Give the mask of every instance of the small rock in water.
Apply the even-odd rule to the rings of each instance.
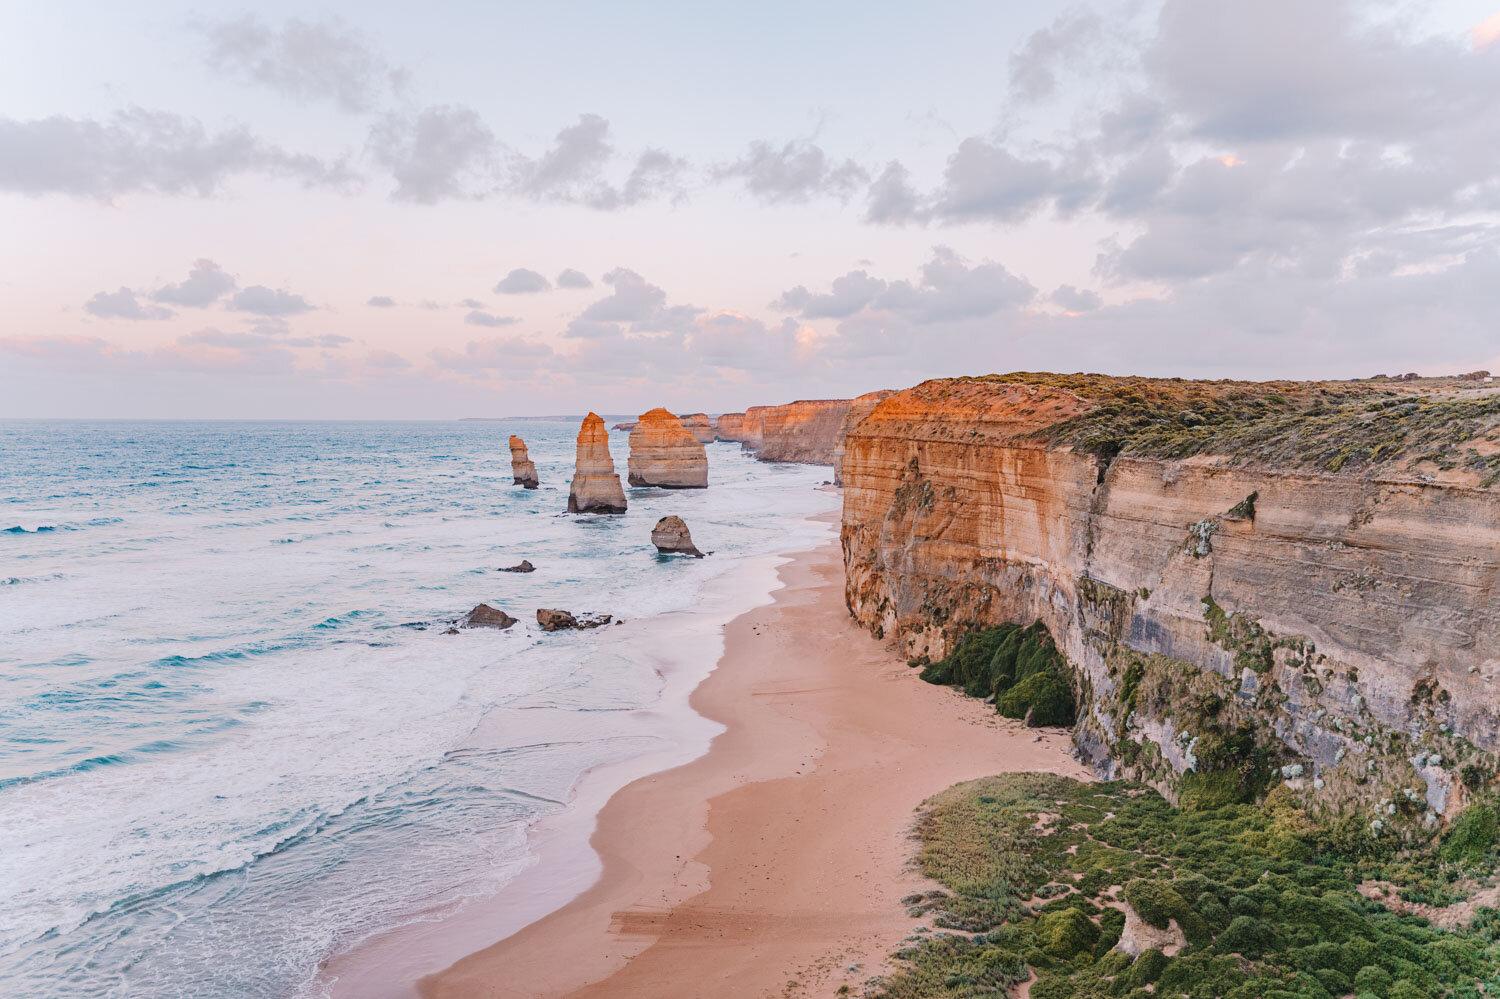
[[[534,565],[527,560],[523,560],[516,565],[509,567],[502,567],[496,571],[514,573],[529,573],[535,571]]]
[[[596,628],[611,623],[612,615],[586,615],[576,616],[568,611],[556,609],[538,609],[536,613],[538,623],[545,632],[554,632],[559,630]]]
[[[688,528],[680,517],[673,515],[662,518],[652,531],[651,539],[660,554],[681,553],[701,558],[705,555],[695,547]]]
[[[502,630],[508,629],[517,623],[517,619],[510,616],[503,611],[486,604],[480,604],[458,620],[455,628],[490,628]]]

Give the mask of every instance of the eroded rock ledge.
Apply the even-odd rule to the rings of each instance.
[[[1238,777],[1291,785],[1330,810],[1357,810],[1387,826],[1432,829],[1493,783],[1500,740],[1500,399],[1493,387],[1377,381],[1322,383],[1211,383],[1084,376],[1014,375],[931,381],[879,401],[846,441],[842,538],[848,607],[857,620],[913,657],[941,657],[966,630],[1001,623],[1043,622],[1070,663],[1079,703],[1077,748],[1103,774],[1141,778],[1168,793],[1233,797],[1246,791]]]

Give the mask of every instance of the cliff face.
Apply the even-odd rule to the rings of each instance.
[[[848,606],[856,619],[912,656],[942,656],[962,632],[983,624],[1043,622],[1071,664],[1079,708],[1076,743],[1101,772],[1145,779],[1171,795],[1218,766],[1249,760],[1331,809],[1381,810],[1386,822],[1432,827],[1494,775],[1500,731],[1500,394],[1413,393],[1386,383],[1246,384],[1008,376],[929,382],[880,401],[846,439],[842,538]]]
[[[895,390],[879,390],[863,394],[852,400],[846,412],[836,436],[832,459],[835,485],[843,485],[842,466],[848,436],[875,408],[881,401],[895,394]]]
[[[523,439],[512,434],[509,438],[509,445],[513,474],[513,484],[523,486],[528,489],[537,489],[539,484],[536,466],[529,458],[527,447]]]
[[[677,417],[684,428],[688,430],[699,443],[704,444],[714,442],[716,435],[714,423],[706,413],[695,413]]]
[[[628,482],[634,486],[654,486],[666,488],[706,488],[708,483],[708,465],[704,445],[670,412],[663,408],[656,408],[641,415],[629,435]]]
[[[762,416],[761,443],[757,451],[757,458],[766,461],[832,465],[840,435],[851,400],[800,401],[768,408]]]
[[[715,422],[715,439],[721,441],[738,442],[742,441],[745,416],[744,412],[722,413]]]
[[[575,473],[571,483],[567,510],[571,513],[623,513],[627,510],[626,500],[608,448],[608,432],[601,417],[591,411],[582,422],[576,441]]]

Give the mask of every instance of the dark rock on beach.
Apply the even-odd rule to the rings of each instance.
[[[661,519],[652,531],[651,538],[659,553],[667,554],[678,553],[700,558],[704,557],[704,553],[697,549],[693,542],[687,525],[680,517],[670,515]]]
[[[536,613],[538,623],[544,632],[575,629],[579,630],[594,628],[609,624],[612,619],[611,615],[575,615],[565,610],[553,609],[538,609]]]
[[[455,629],[484,628],[503,630],[508,629],[517,623],[518,619],[512,617],[501,610],[486,604],[479,604],[455,623]]]

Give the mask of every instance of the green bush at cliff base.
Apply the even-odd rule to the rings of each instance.
[[[1457,819],[1444,837],[1440,849],[1443,859],[1472,866],[1478,866],[1488,859],[1494,850],[1500,833],[1500,827],[1494,807],[1487,804],[1476,804],[1468,809]]]
[[[1233,804],[1192,814],[1171,806],[1151,789],[1123,782],[1087,784],[1049,774],[1011,774],[958,785],[930,800],[919,823],[921,868],[949,891],[932,915],[937,932],[912,937],[894,973],[872,986],[877,999],[1000,997],[1034,972],[1033,999],[1184,997],[1191,999],[1329,999],[1352,995],[1478,998],[1500,989],[1500,911],[1483,909],[1470,928],[1450,932],[1389,910],[1354,890],[1365,879],[1390,880],[1401,890],[1404,876],[1435,879],[1453,867],[1433,849],[1371,857],[1364,842],[1349,854],[1340,845],[1356,841],[1309,818],[1288,792],[1274,791],[1262,805]],[[1173,956],[1149,949],[1134,959],[1116,949],[1124,920],[1121,905],[1129,905],[1148,924],[1181,929],[1185,943]]]
[[[1032,726],[1072,725],[1076,717],[1076,704],[1065,661],[1045,627],[1039,621],[1025,628],[1010,624],[972,631],[960,638],[946,658],[928,664],[919,675],[927,682],[961,687],[968,696],[995,699],[997,710],[1008,717],[1028,720]]]

